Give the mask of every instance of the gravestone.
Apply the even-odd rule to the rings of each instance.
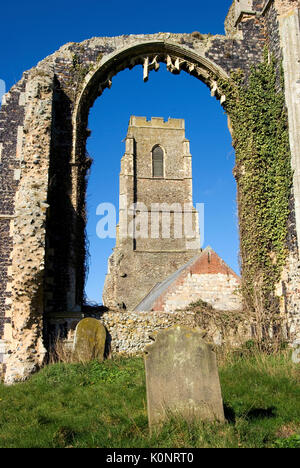
[[[100,321],[93,318],[85,318],[79,322],[76,328],[74,342],[74,353],[77,358],[82,362],[87,362],[95,359],[103,362],[104,356],[106,337],[106,329]]]
[[[221,390],[215,354],[212,350],[212,346],[203,340],[203,332],[198,329],[191,329],[183,326],[180,326],[161,331],[156,335],[154,343],[146,347],[145,363],[147,394],[148,415],[150,428],[159,424],[169,416],[180,416],[189,421],[225,421]]]

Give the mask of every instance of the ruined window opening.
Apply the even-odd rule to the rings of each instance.
[[[161,147],[160,146],[156,146],[152,151],[152,173],[153,177],[157,177],[160,178],[164,177],[164,153]]]

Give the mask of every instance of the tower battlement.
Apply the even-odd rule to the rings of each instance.
[[[149,120],[147,120],[147,117],[131,116],[129,122],[129,127],[147,127],[167,129],[180,129],[185,130],[185,123],[184,119],[180,119],[170,118],[166,121],[161,117],[153,117]]]

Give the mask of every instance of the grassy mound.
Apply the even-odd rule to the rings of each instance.
[[[292,363],[289,353],[272,356],[260,354],[247,356],[236,353],[227,356],[221,360],[219,369],[227,423],[217,424],[199,423],[192,425],[178,419],[170,420],[160,432],[150,436],[148,429],[144,367],[142,358],[117,359],[102,363],[94,362],[87,364],[55,364],[46,367],[28,381],[11,387],[0,386],[0,447],[88,447],[127,448],[149,447],[153,448],[241,447],[300,447],[300,366]]]

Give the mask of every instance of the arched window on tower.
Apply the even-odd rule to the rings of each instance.
[[[164,153],[161,147],[160,146],[156,146],[152,151],[152,173],[153,177],[157,177],[160,178],[164,177]]]

